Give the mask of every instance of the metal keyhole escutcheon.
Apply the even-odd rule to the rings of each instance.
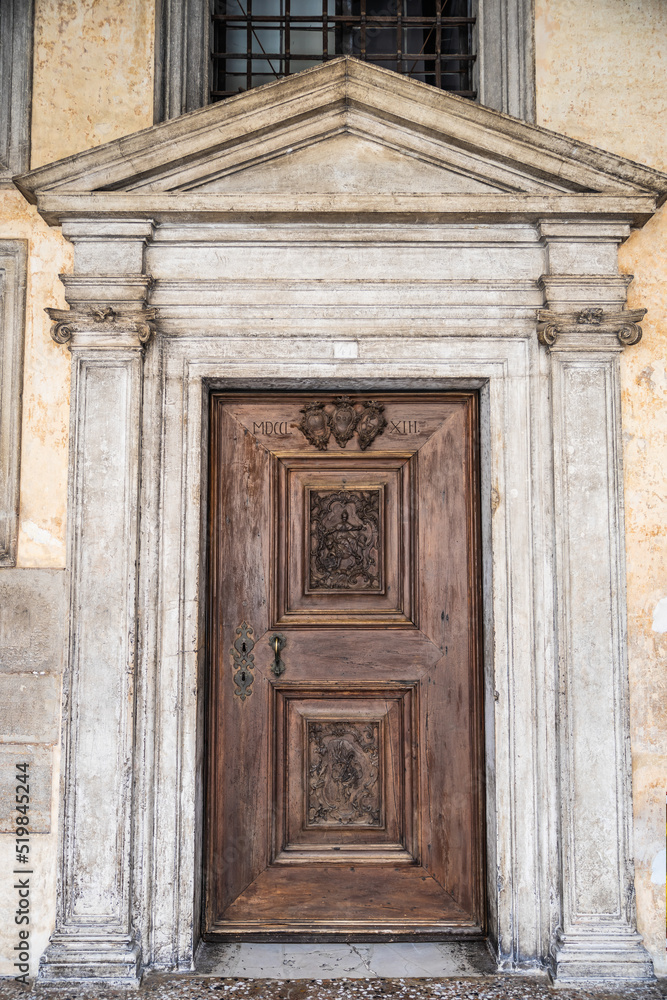
[[[286,669],[285,665],[280,656],[281,651],[286,647],[286,637],[281,633],[274,633],[268,641],[274,655],[274,661],[271,669],[275,676],[280,676]]]
[[[232,657],[232,664],[234,672],[233,678],[236,686],[234,694],[243,702],[252,695],[252,686],[254,678],[253,672],[255,665],[252,650],[255,645],[252,635],[254,634],[252,628],[244,620],[236,630],[236,638],[230,650]]]

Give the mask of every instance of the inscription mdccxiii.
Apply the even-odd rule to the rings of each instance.
[[[309,590],[379,591],[382,587],[381,572],[381,489],[367,489],[365,490],[309,491],[310,550],[309,573]]]
[[[353,826],[376,827],[381,826],[382,807],[379,768],[379,722],[335,720],[321,722],[309,720],[307,724],[308,778],[307,823],[311,826]]]
[[[279,420],[264,419],[257,421],[253,420],[252,433],[285,438],[291,436],[294,425],[286,420]],[[393,419],[388,421],[386,429],[387,433],[403,436],[418,434],[420,429],[420,421],[415,420]]]

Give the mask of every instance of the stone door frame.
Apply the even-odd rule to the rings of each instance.
[[[450,332],[436,339],[397,333],[372,346],[334,334],[256,336],[251,344],[223,334],[202,337],[195,315],[167,321],[153,338],[154,312],[73,311],[55,314],[54,337],[70,346],[73,368],[70,510],[71,635],[65,706],[62,841],[57,928],[41,964],[42,979],[87,978],[134,982],[144,967],[191,969],[200,920],[204,673],[205,551],[208,396],[213,389],[306,388],[479,389],[481,416],[488,896],[490,937],[502,969],[549,966],[557,979],[651,976],[651,965],[635,929],[633,905],[619,404],[619,353],[636,332],[630,312],[622,324],[607,302],[591,316],[547,313],[538,338],[530,309],[523,321],[473,337]],[[620,310],[627,278],[594,279]],[[117,768],[114,786],[89,769],[95,760]],[[101,824],[87,810],[103,794],[109,804]],[[591,280],[571,279],[567,290],[590,295]],[[103,606],[117,608],[120,598],[126,617],[105,618]],[[593,563],[580,536],[587,535],[600,557]],[[595,723],[592,732],[581,729],[584,713]],[[591,741],[606,752],[591,760]],[[553,278],[542,284],[555,297]],[[121,648],[109,655],[111,639]]]

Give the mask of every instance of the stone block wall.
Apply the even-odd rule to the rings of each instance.
[[[25,866],[30,873],[31,950],[33,967],[48,941],[55,906],[58,794],[60,759],[59,743],[60,729],[61,683],[67,622],[66,570],[43,569],[1,569],[0,574],[0,910],[3,916],[0,943],[0,975],[15,975],[13,950],[18,940],[13,916],[18,902],[14,872],[23,867],[16,861],[16,783],[17,765],[28,764],[30,806],[29,865]]]

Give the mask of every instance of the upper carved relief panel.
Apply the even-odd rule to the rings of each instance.
[[[382,591],[382,489],[333,490],[308,490],[310,544],[308,591]]]

